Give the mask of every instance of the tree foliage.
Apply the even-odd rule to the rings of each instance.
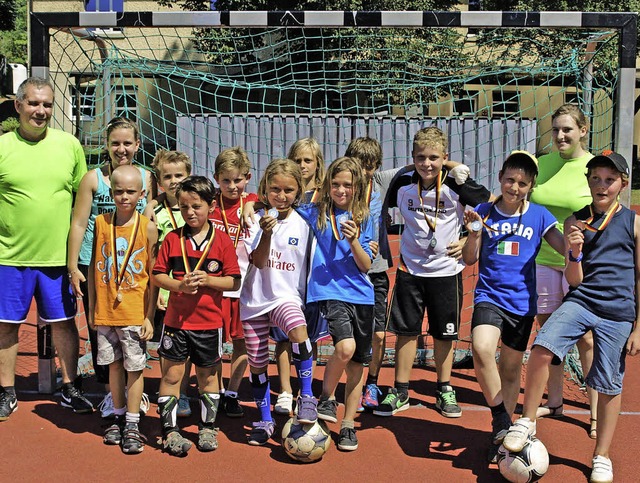
[[[2,15],[0,15],[0,31],[11,30],[15,29],[15,25],[16,9],[15,0],[0,0],[0,12],[2,12]]]
[[[11,15],[5,17],[4,13],[8,11],[15,13],[14,17],[13,28],[10,27],[0,35],[0,54],[6,57],[9,62],[27,64],[27,19],[26,0],[0,0],[0,12],[3,12],[0,16],[1,30],[3,29],[5,22]]]

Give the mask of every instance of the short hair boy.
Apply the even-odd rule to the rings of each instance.
[[[243,279],[249,266],[249,258],[243,242],[244,232],[240,225],[240,217],[245,203],[258,201],[258,197],[254,193],[246,194],[247,185],[251,177],[251,165],[246,151],[239,146],[222,150],[215,160],[214,171],[214,178],[220,189],[215,208],[209,216],[216,228],[227,233],[233,243]],[[243,330],[240,315],[239,301],[241,285],[234,291],[226,291],[223,298],[224,310],[228,315],[224,320],[224,341],[232,341],[233,349],[231,360],[231,374],[228,385],[224,393],[222,408],[227,416],[236,418],[244,416],[244,411],[238,400],[238,391],[247,366],[247,356]]]
[[[144,385],[143,371],[146,365],[146,342],[154,335],[152,322],[155,306],[151,302],[152,292],[149,281],[150,271],[155,259],[157,232],[154,223],[136,211],[137,201],[145,196],[140,171],[131,165],[115,168],[111,177],[111,189],[116,208],[116,212],[99,215],[95,221],[93,254],[89,269],[89,323],[97,330],[98,350],[97,363],[109,366],[109,383],[114,405],[115,421],[105,430],[104,444],[120,445],[124,453],[133,454],[142,452],[146,438],[139,432],[140,407]],[[127,396],[125,390],[124,370],[127,374]]]
[[[571,288],[562,304],[550,317],[535,339],[528,363],[523,414],[509,430],[503,441],[505,448],[511,451],[520,451],[535,432],[537,408],[542,398],[550,364],[559,364],[571,348],[587,331],[593,331],[595,344],[594,360],[585,383],[598,391],[598,406],[599,424],[593,458],[590,482],[613,482],[613,467],[608,455],[621,407],[622,382],[624,377],[626,355],[636,356],[640,348],[640,314],[637,310],[637,301],[640,296],[640,286],[637,282],[640,276],[640,217],[619,203],[619,194],[629,184],[629,169],[626,159],[618,153],[607,151],[587,162],[587,178],[592,197],[591,204],[576,212],[565,221],[564,228],[567,266],[564,273]]]
[[[222,332],[224,313],[222,292],[226,290],[236,290],[240,284],[240,273],[233,245],[227,234],[215,228],[208,218],[215,207],[216,190],[211,181],[201,176],[192,176],[179,183],[176,194],[185,225],[167,234],[161,247],[153,273],[153,279],[158,286],[177,293],[169,299],[159,351],[162,361],[161,367],[162,373],[158,401],[162,430],[164,450],[174,456],[185,456],[192,444],[180,434],[176,420],[180,385],[188,358],[195,365],[200,397],[200,417],[198,447],[201,451],[214,451],[218,446],[215,424],[220,399],[218,376],[221,369]]]
[[[415,169],[400,175],[392,182],[387,201],[388,207],[398,207],[405,221],[405,227],[401,237],[400,262],[396,275],[396,282],[392,297],[388,330],[396,335],[396,357],[394,386],[373,414],[389,416],[409,408],[409,380],[417,348],[417,337],[422,333],[422,322],[426,308],[429,318],[429,333],[433,337],[437,377],[436,408],[446,417],[459,417],[462,413],[450,382],[453,360],[453,341],[457,339],[462,301],[462,271],[464,266],[460,259],[463,242],[459,239],[465,205],[475,206],[490,199],[489,191],[469,178],[459,185],[443,165],[448,159],[447,138],[438,127],[426,127],[417,132],[414,138],[412,153]]]
[[[556,251],[564,252],[564,238],[556,226],[557,220],[545,207],[529,202],[528,197],[534,185],[538,171],[536,157],[525,151],[514,151],[505,160],[499,174],[501,195],[492,203],[482,203],[473,210],[465,212],[464,219],[469,235],[462,254],[464,262],[469,266],[479,261],[478,278],[475,290],[472,324],[472,352],[477,378],[492,415],[492,429],[489,462],[495,462],[499,446],[511,423],[519,393],[523,355],[527,347],[537,308],[535,259],[545,238]],[[500,340],[501,346],[499,370],[495,355]]]

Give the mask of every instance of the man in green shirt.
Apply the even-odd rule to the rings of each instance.
[[[26,321],[33,296],[36,300],[40,319],[51,325],[53,339],[60,361],[63,385],[61,405],[72,408],[77,413],[93,412],[93,406],[84,396],[76,383],[79,339],[75,322],[76,301],[71,292],[66,267],[66,243],[70,223],[73,195],[86,171],[85,157],[80,143],[70,134],[48,127],[52,115],[54,99],[54,88],[46,79],[31,77],[21,84],[16,95],[15,106],[21,124],[17,130],[0,136],[0,248],[0,279],[3,285],[3,291],[0,297],[0,421],[6,420],[17,408],[17,399],[14,385],[20,323]]]

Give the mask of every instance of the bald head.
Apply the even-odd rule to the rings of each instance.
[[[111,185],[112,189],[115,189],[116,185],[125,184],[129,185],[135,182],[135,186],[140,190],[142,190],[143,184],[141,173],[139,169],[131,165],[122,165],[113,170],[111,177]]]

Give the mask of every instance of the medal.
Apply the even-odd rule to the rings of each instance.
[[[435,248],[437,244],[437,239],[436,241],[435,237],[431,239],[429,244],[431,248]]]
[[[343,213],[337,217],[337,221],[338,225],[339,225],[346,222],[350,219],[350,217],[348,213]]]
[[[471,223],[471,229],[473,232],[477,232],[481,231],[482,227],[482,222],[477,220],[476,220]]]
[[[118,268],[118,259],[116,243],[116,217],[117,211],[114,211],[111,217],[111,229],[110,234],[111,250],[111,254],[113,258],[115,277],[115,283],[117,288],[116,299],[118,302],[122,302],[123,296],[121,285],[125,275],[129,260],[132,254],[135,241],[140,222],[140,214],[135,210],[133,227],[129,238],[127,248],[122,261],[122,265]]]
[[[276,219],[279,217],[279,213],[277,209],[275,208],[270,208],[272,209],[268,210],[267,215],[271,217]]]

